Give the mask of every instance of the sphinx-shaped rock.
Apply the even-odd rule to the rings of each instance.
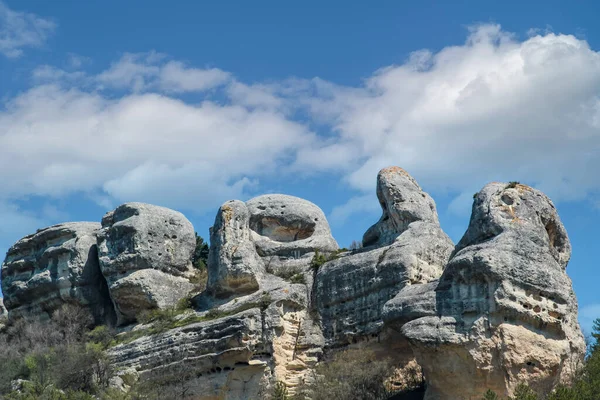
[[[188,279],[194,274],[191,261],[195,246],[195,235],[193,226],[181,213],[162,207],[140,203],[126,203],[105,215],[102,220],[102,228],[98,234],[98,251],[100,268],[108,284],[110,295],[115,306],[119,324],[134,320],[141,311],[157,308],[166,308],[174,305],[191,292],[194,286]]]
[[[426,399],[479,399],[488,388],[503,396],[510,396],[519,382],[527,382],[539,391],[546,391],[571,374],[583,357],[585,346],[577,320],[577,304],[570,280],[565,271],[571,252],[569,240],[552,202],[542,193],[525,185],[515,184],[490,183],[476,195],[469,227],[457,246],[435,290],[435,316],[431,316],[432,294],[427,295],[427,316],[407,323],[401,329],[409,339],[428,382]],[[397,298],[396,308],[391,304],[396,320],[415,309],[409,305],[409,296],[404,296],[404,307]]]
[[[391,244],[402,233],[407,230],[412,222],[420,221],[439,226],[438,218],[435,203],[431,197],[420,188],[416,180],[400,167],[388,167],[380,171],[377,178],[377,196],[383,211],[382,215],[379,221],[367,230],[363,237],[363,247],[375,245],[379,246]]]
[[[363,241],[364,248],[344,255],[321,266],[316,274],[314,299],[321,317],[325,337],[330,345],[349,343],[366,336],[379,334],[383,326],[382,316],[384,304],[404,288],[411,285],[425,284],[439,278],[454,246],[452,242],[439,226],[434,200],[423,191],[412,177],[401,168],[391,167],[380,171],[377,178],[377,195],[383,211],[381,219],[365,233]]]
[[[98,265],[96,239],[97,232],[100,228],[100,224],[88,222],[78,222],[55,225],[38,231],[34,234],[22,238],[9,249],[2,267],[2,288],[6,307],[11,318],[32,317],[46,318],[65,303],[70,303],[89,307],[97,320],[110,321],[112,310],[105,283]]]
[[[227,202],[221,206],[211,229],[211,250],[209,254],[208,267],[209,272],[208,289],[216,297],[226,297],[236,294],[247,294],[257,290],[276,274],[284,269],[298,268],[298,273],[304,273],[311,261],[315,251],[328,252],[336,251],[338,247],[331,234],[329,226],[324,214],[317,206],[310,202],[293,196],[275,194],[256,197],[245,203],[237,200]]]

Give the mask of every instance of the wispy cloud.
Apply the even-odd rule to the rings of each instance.
[[[17,58],[21,56],[24,48],[41,47],[55,30],[57,25],[52,20],[40,17],[34,14],[12,10],[0,0],[0,53],[9,58]]]
[[[231,77],[229,73],[216,68],[192,68],[179,61],[167,61],[166,55],[154,52],[139,54],[126,54],[118,61],[112,64],[110,68],[95,77],[97,82],[110,88],[127,89],[137,92],[157,90],[169,93],[200,92],[225,84]]]

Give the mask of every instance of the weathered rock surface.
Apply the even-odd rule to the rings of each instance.
[[[328,223],[322,211],[313,203],[296,197],[278,194],[255,197],[246,203],[235,200],[223,204],[219,210],[214,225],[211,229],[211,249],[208,263],[209,273],[208,290],[217,297],[226,297],[236,294],[246,294],[258,290],[265,280],[272,279],[272,275],[295,268],[300,273],[306,273],[315,251],[332,252],[337,250],[338,246],[331,234]]]
[[[401,330],[410,340],[428,383],[427,399],[466,399],[479,398],[489,388],[504,396],[511,395],[518,382],[528,382],[535,388],[546,391],[568,376],[583,356],[585,347],[577,320],[577,304],[570,280],[565,272],[571,249],[568,237],[553,204],[543,193],[524,185],[491,183],[475,196],[471,220],[467,231],[457,246],[435,290],[435,316],[428,316],[406,323]],[[408,306],[410,295],[387,306],[395,311],[396,320],[414,312],[415,308],[427,315],[431,315],[431,300],[420,306],[415,301]],[[432,298],[430,293],[423,297]]]
[[[3,298],[0,297],[0,331],[3,329],[8,319],[8,313],[5,307],[4,308]]]
[[[567,234],[551,201],[540,192],[523,185],[491,183],[476,195],[468,230],[456,247],[440,227],[434,202],[404,169],[393,167],[381,170],[377,179],[377,193],[383,216],[363,236],[363,248],[340,253],[323,212],[316,205],[296,197],[281,195],[262,195],[247,202],[232,200],[220,206],[211,234],[207,290],[192,299],[196,308],[176,317],[188,323],[162,321],[161,334],[140,324],[117,328],[121,330],[141,330],[139,338],[107,350],[121,374],[145,375],[164,385],[163,398],[172,398],[169,389],[184,390],[202,400],[269,398],[274,382],[284,382],[290,393],[313,378],[314,367],[328,352],[365,347],[382,356],[392,357],[397,373],[392,379],[398,386],[422,369],[428,384],[427,399],[479,399],[488,388],[504,396],[511,395],[516,384],[524,381],[543,391],[568,377],[583,355],[584,343],[577,321],[577,304],[566,270],[571,250]],[[67,301],[85,305],[106,323],[116,308],[118,323],[132,322],[142,310],[171,307],[193,289],[191,261],[195,246],[194,228],[180,212],[141,203],[128,203],[105,215],[101,224],[64,224],[44,229],[17,242],[9,251],[2,268],[2,284],[10,317],[47,315]],[[0,298],[0,330],[4,315]]]
[[[214,308],[212,313],[201,312],[196,315],[214,319],[195,323],[157,335],[143,337],[132,342],[114,347],[109,353],[116,365],[126,373],[156,377],[167,386],[181,384],[181,377],[193,370],[193,375],[183,383],[191,395],[196,395],[203,399],[248,399],[268,398],[270,387],[276,381],[285,382],[291,394],[295,388],[309,378],[309,373],[322,354],[323,338],[319,328],[307,313],[306,285],[288,283],[280,279],[270,280],[267,290],[240,297]]]
[[[83,222],[81,223],[66,223],[39,230],[34,234],[25,237],[17,242],[8,250],[6,258],[2,266],[2,288],[6,307],[11,318],[30,317],[47,317],[66,302],[88,307],[98,320],[111,320],[112,306],[109,301],[105,283],[98,266],[96,236],[101,224]]]
[[[110,294],[117,313],[118,323],[122,323],[135,320],[137,314],[143,310],[168,307],[174,305],[193,290],[194,286],[188,279],[194,274],[191,261],[195,246],[195,235],[193,225],[180,213],[166,208],[140,203],[125,203],[102,218],[102,228],[98,235],[98,252],[100,268],[108,284]]]
[[[211,237],[211,244],[208,262],[208,278],[207,289],[214,295],[220,297],[226,297],[236,293],[244,294],[256,291],[259,287],[258,281],[265,272],[263,263],[256,251],[249,229],[250,213],[244,202],[236,200],[228,202],[221,206],[217,215],[214,226],[210,229]]]
[[[376,193],[383,211],[382,215],[379,221],[367,230],[363,237],[363,246],[367,247],[375,245],[379,246],[391,244],[401,234],[406,230],[412,222],[421,221],[440,226],[434,201],[426,192],[422,191],[417,182],[403,169],[399,167],[389,167],[381,170],[378,175]]]
[[[377,183],[377,193],[383,212],[381,219],[365,233],[364,244],[369,246],[358,251],[347,253],[335,260],[325,263],[316,273],[314,298],[322,319],[323,331],[329,345],[347,344],[366,336],[379,334],[383,326],[382,314],[384,305],[406,286],[424,284],[439,278],[454,246],[451,240],[440,228],[434,203],[430,196],[422,191],[414,179],[400,167],[390,167],[379,172]]]

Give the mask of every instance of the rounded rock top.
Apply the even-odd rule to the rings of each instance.
[[[313,236],[327,235],[331,236],[329,224],[322,210],[316,205],[310,201],[293,196],[281,194],[270,194],[256,197],[250,200],[246,204],[250,214],[250,228],[258,234],[279,242],[290,242],[309,238]]]

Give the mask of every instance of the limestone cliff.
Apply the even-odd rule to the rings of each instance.
[[[2,267],[2,291],[5,297],[5,305],[11,318],[48,316],[66,302],[89,307],[99,322],[111,320],[113,313],[104,280],[99,270],[96,241],[100,223],[82,222],[55,225],[41,230],[18,241],[8,251]]]
[[[107,352],[122,375],[149,376],[165,386],[185,384],[188,393],[205,400],[223,399],[236,400],[266,398],[275,382],[284,382],[290,393],[313,378],[313,369],[329,351],[360,346],[392,358],[401,381],[403,368],[421,367],[427,383],[427,399],[478,399],[487,388],[509,396],[518,382],[528,382],[534,387],[550,387],[568,376],[583,354],[584,346],[577,320],[577,302],[565,270],[572,247],[552,202],[543,193],[523,185],[491,183],[476,195],[469,227],[456,247],[440,227],[434,201],[405,170],[395,167],[382,169],[377,178],[377,195],[383,216],[363,236],[363,248],[340,252],[323,212],[315,204],[299,198],[278,194],[262,195],[246,202],[231,200],[219,207],[211,233],[207,290],[197,294],[193,291],[191,261],[195,243],[193,225],[177,211],[139,203],[128,203],[105,215],[101,225],[92,223],[60,224],[23,238],[10,249],[2,266],[2,282],[9,319],[47,316],[67,301],[91,308],[100,323],[120,324],[119,343]],[[135,319],[144,310],[172,308],[183,297],[192,296],[193,308],[175,316],[170,325],[161,327],[156,320],[144,325]],[[0,328],[3,323],[3,307],[0,301]]]
[[[542,193],[525,185],[493,183],[486,186],[476,195],[469,227],[457,246],[434,291],[420,297],[427,306],[420,306],[424,317],[405,324],[401,330],[409,339],[428,380],[427,399],[467,399],[481,397],[488,387],[505,396],[510,395],[519,382],[526,382],[535,388],[547,390],[570,375],[583,357],[585,345],[577,320],[577,304],[570,280],[565,271],[571,252],[569,239],[552,202]],[[395,316],[415,315],[414,307],[405,307]],[[409,302],[407,293],[402,293],[393,303]]]

